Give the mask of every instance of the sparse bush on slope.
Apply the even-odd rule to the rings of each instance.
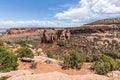
[[[34,56],[32,51],[28,48],[21,48],[16,51],[17,52],[17,56],[21,58],[24,57],[33,58]]]
[[[3,42],[0,38],[0,46],[3,46]]]
[[[93,64],[91,68],[97,72],[99,74],[103,75],[109,72],[114,70],[118,70],[120,66],[119,65],[114,59],[108,56],[104,55],[102,55],[99,60],[94,63]]]
[[[19,44],[24,47],[24,46],[28,46],[27,45],[26,41],[21,41],[16,43]]]
[[[107,54],[108,55],[115,59],[120,59],[120,52],[116,51],[117,50],[112,50],[112,52]]]
[[[13,53],[15,52],[11,52],[13,51],[11,50],[7,47],[0,47],[0,72],[5,72],[13,70],[16,70],[18,65],[17,62],[17,56]]]
[[[79,69],[82,65],[84,61],[84,57],[80,55],[81,54],[74,50],[71,50],[70,54],[65,57],[64,62],[63,68],[67,69],[68,68],[72,68],[75,69],[73,68]]]

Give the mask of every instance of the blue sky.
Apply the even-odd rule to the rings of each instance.
[[[108,18],[113,18],[120,17],[120,1],[118,0],[0,0],[0,28],[7,27],[7,28],[12,27],[62,27],[79,26],[86,23],[92,22],[96,20]]]
[[[51,17],[56,14],[56,13],[61,11],[64,10],[68,10],[66,9],[70,6],[68,5],[76,4],[80,1],[78,0],[0,0],[0,20],[34,20],[32,19],[38,20],[42,20],[47,18],[48,19],[52,19],[49,17]]]

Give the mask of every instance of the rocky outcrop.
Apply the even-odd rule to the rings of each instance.
[[[25,70],[19,70],[17,71],[13,71],[5,73],[0,73],[0,79],[5,79],[6,77],[6,80],[120,80],[120,71],[113,71],[107,74],[107,76],[95,74],[91,74],[77,75],[71,75],[59,72],[55,71],[57,72],[39,73],[41,74],[33,74],[29,71]]]
[[[79,75],[70,75],[59,72],[48,72],[50,73],[46,73],[36,74],[30,75],[15,77],[10,78],[7,80],[109,80],[109,78],[105,76],[94,74]]]
[[[48,31],[44,30],[42,39],[41,40],[42,43],[49,43],[50,41],[50,37],[47,32]]]
[[[30,33],[40,31],[43,29],[41,28],[11,28],[7,30],[7,34],[10,35],[12,35],[15,34],[13,35],[17,34]]]
[[[108,31],[111,32],[116,32],[120,31],[120,25],[115,27],[111,26],[113,27],[105,26],[106,27],[100,26],[98,24],[97,28],[94,24],[93,27],[90,26],[78,28],[79,29],[71,29],[70,32],[72,34],[80,34],[85,33],[86,34],[99,33],[104,33]]]
[[[39,35],[42,34],[44,29],[40,28],[10,28],[10,30],[9,28],[4,36],[2,36],[2,40],[6,42],[9,42],[7,41],[12,42],[26,41],[39,40],[40,40],[41,36]]]
[[[114,80],[120,80],[120,71],[113,71],[109,73],[108,72],[107,76]]]
[[[35,60],[31,58],[27,58],[24,57],[19,59],[20,60],[23,62],[33,62]]]
[[[25,70],[18,70],[16,71],[12,71],[5,73],[0,73],[0,79],[2,80],[3,78],[16,77],[20,76],[31,75],[32,73],[32,72]]]
[[[65,34],[66,39],[69,40],[70,40],[70,38],[71,34],[69,30],[67,30]]]
[[[58,37],[56,33],[54,32],[52,33],[51,34],[51,42],[54,43],[57,39]]]
[[[46,43],[53,43],[58,40],[65,40],[70,39],[70,36],[74,34],[79,34],[86,33],[84,34],[100,33],[106,33],[104,32],[109,31],[113,32],[116,31],[120,31],[120,18],[115,18],[113,19],[107,19],[101,20],[88,24],[84,25],[80,27],[64,28],[12,28],[8,29],[6,33],[2,38],[5,42],[6,41],[15,42],[23,40],[29,41],[30,40],[41,40],[41,42]],[[42,36],[42,41],[41,39]]]
[[[51,61],[53,63],[60,63],[62,61],[60,61],[46,57],[42,56],[35,56],[34,59],[35,62],[39,62],[43,63],[47,61]]]
[[[42,43],[53,43],[57,41],[58,40],[69,40],[71,35],[70,31],[68,30],[64,30],[66,29],[62,30],[52,30],[52,32],[47,31],[49,30],[44,30],[42,39],[41,40]],[[49,32],[49,33],[48,34],[48,32]]]
[[[63,30],[60,35],[60,40],[66,40],[66,36],[65,33],[66,35],[66,30]]]

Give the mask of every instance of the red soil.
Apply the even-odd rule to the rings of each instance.
[[[30,63],[23,62],[19,61],[19,65],[18,69],[21,70],[29,70],[33,72],[34,74],[41,73],[53,72],[56,71],[65,73],[70,74],[75,74],[73,75],[78,74],[88,74],[95,73],[89,69],[91,65],[91,63],[84,63],[81,69],[79,70],[74,69],[64,70],[60,67],[62,66],[59,66],[59,65],[55,63],[49,64],[38,62],[37,63],[37,68],[35,69],[30,69]]]

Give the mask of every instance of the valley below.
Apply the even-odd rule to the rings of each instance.
[[[101,20],[78,27],[62,28],[13,28],[7,29],[7,31],[3,34],[1,34],[0,47],[0,54],[1,58],[0,65],[4,65],[0,67],[0,80],[120,80],[120,27],[120,18],[114,18],[112,19],[107,19]],[[8,56],[4,59],[3,57],[6,52]],[[11,58],[14,56],[9,54],[8,53],[14,53],[15,58]],[[9,65],[9,60],[11,60]]]

